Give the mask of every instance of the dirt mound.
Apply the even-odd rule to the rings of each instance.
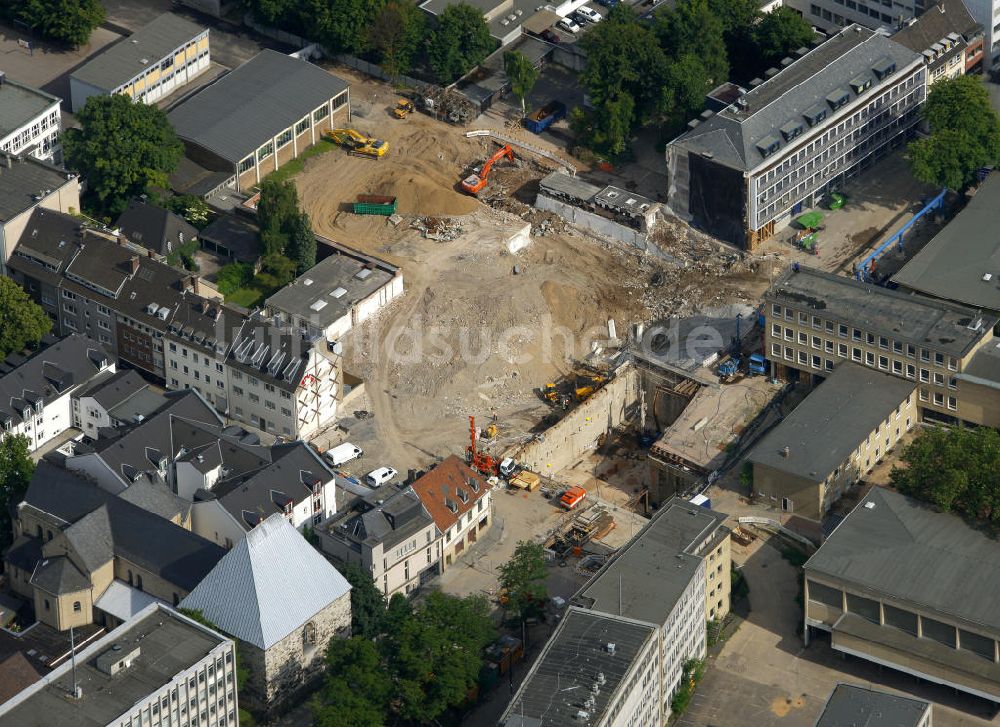
[[[457,179],[447,180],[423,163],[409,164],[409,159],[393,168],[387,169],[382,173],[371,175],[365,183],[372,191],[397,197],[397,211],[401,214],[413,214],[429,216],[458,216],[474,212],[478,207],[478,201],[463,192],[456,190]]]

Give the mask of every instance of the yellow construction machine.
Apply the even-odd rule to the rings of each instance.
[[[346,149],[349,154],[378,159],[384,156],[389,150],[388,142],[367,136],[354,129],[332,129],[324,132],[324,136],[340,146]]]
[[[404,119],[411,113],[415,112],[415,104],[410,100],[402,98],[397,101],[397,103],[393,111],[393,115],[399,119]]]

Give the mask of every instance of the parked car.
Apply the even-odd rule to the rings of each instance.
[[[619,0],[595,0],[604,7],[611,8],[616,6],[619,2]]]
[[[324,454],[325,458],[334,466],[339,466],[345,463],[362,457],[364,453],[362,449],[350,443],[344,443],[328,450]]]
[[[397,474],[396,470],[390,467],[381,467],[368,473],[364,478],[364,483],[372,487],[378,487],[392,480]]]
[[[596,23],[601,21],[602,17],[599,13],[588,6],[582,6],[576,10],[575,15],[580,16],[590,23]]]
[[[581,31],[581,26],[568,17],[561,19],[556,26],[565,31],[575,35]]]
[[[550,28],[546,28],[540,33],[540,37],[544,40],[550,43],[555,44],[559,44],[561,41],[559,35]]]

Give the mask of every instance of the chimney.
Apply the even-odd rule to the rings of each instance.
[[[782,456],[786,458],[790,458],[790,448],[789,446],[785,446],[782,451]]]
[[[147,257],[152,258],[153,258],[155,253],[154,252],[152,249],[147,249]]]
[[[138,255],[133,255],[130,260],[131,270],[131,274],[134,275],[138,272],[140,264],[140,259]]]
[[[193,276],[187,275],[182,278],[181,282],[181,286],[182,290],[188,291],[193,289],[194,285]]]

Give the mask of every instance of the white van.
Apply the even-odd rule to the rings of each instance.
[[[390,467],[382,467],[368,473],[364,478],[364,483],[372,487],[378,487],[393,479],[397,474],[396,470]]]
[[[326,451],[324,455],[330,464],[334,466],[339,466],[350,461],[357,459],[363,456],[363,450],[356,446],[348,442],[339,445]]]

